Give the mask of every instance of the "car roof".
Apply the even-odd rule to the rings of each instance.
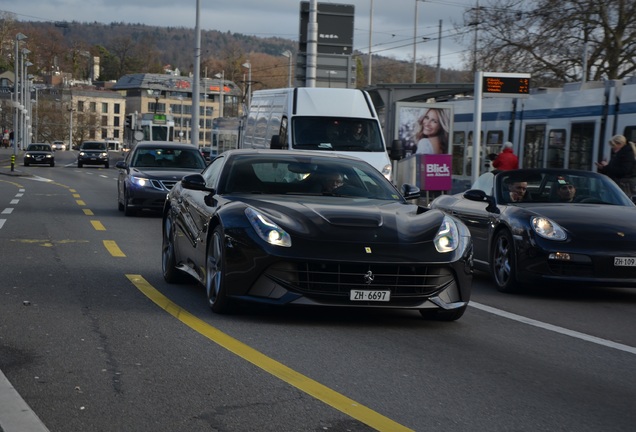
[[[135,148],[153,148],[160,147],[164,148],[181,149],[196,149],[198,148],[191,144],[169,142],[161,141],[143,141],[145,142],[140,142],[135,145]]]
[[[365,164],[370,165],[365,161],[357,157],[324,151],[298,150],[287,150],[257,149],[232,149],[221,153],[228,156],[237,155],[260,155],[269,157],[276,156],[283,158],[292,157],[324,157],[339,160],[362,162]]]

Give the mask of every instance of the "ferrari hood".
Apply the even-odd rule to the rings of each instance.
[[[251,203],[247,199],[246,204],[251,205],[294,236],[338,239],[338,241],[359,241],[361,237],[372,238],[374,242],[396,242],[403,241],[414,242],[430,240],[440,227],[444,214],[437,210],[429,210],[418,214],[418,206],[410,204],[377,200],[371,205],[366,200],[363,205],[357,199],[340,198],[327,202],[318,198],[314,200],[300,200],[296,197],[273,200],[260,200]]]

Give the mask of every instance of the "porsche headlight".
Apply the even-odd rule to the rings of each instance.
[[[434,242],[437,251],[441,253],[446,253],[454,251],[459,245],[460,241],[459,230],[454,220],[448,216],[444,216],[442,223],[435,237]]]
[[[250,223],[259,236],[265,241],[273,245],[287,247],[291,247],[291,238],[289,234],[262,214],[252,208],[246,208],[245,213]]]
[[[531,225],[533,230],[540,236],[547,239],[552,240],[560,241],[565,240],[567,236],[564,230],[558,224],[551,220],[547,218],[539,216],[536,216],[531,219]]]

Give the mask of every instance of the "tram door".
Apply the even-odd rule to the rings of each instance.
[[[569,149],[569,163],[568,168],[572,169],[591,170],[593,169],[593,148],[595,127],[594,123],[589,122],[587,123],[577,123],[572,125],[571,132],[571,137]]]
[[[546,128],[545,124],[537,124],[535,125],[527,125],[525,129],[524,143],[522,149],[521,168],[543,168],[545,132]]]

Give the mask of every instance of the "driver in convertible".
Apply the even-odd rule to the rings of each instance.
[[[559,202],[574,202],[576,194],[576,189],[574,185],[570,183],[568,179],[562,175],[557,178],[557,186],[558,188],[556,192]]]

